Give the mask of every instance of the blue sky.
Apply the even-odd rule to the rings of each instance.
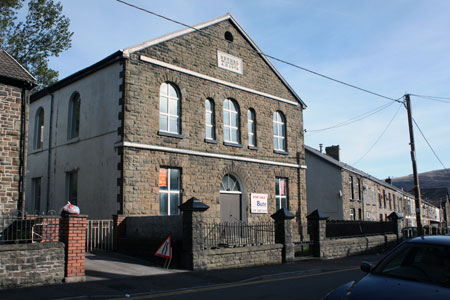
[[[413,116],[445,167],[450,167],[450,95],[450,0],[419,0],[341,1],[323,0],[319,1],[269,0],[248,1],[238,0],[217,1],[145,0],[127,0],[131,3],[187,24],[193,25],[231,13],[262,50],[270,55],[323,74],[395,99],[402,97],[406,93],[446,97],[442,103],[412,96]],[[390,176],[397,177],[412,173],[406,111],[399,103],[394,103],[378,113],[350,125],[320,132],[314,130],[330,127],[391,103],[391,101],[353,89],[281,63],[272,62],[309,107],[304,112],[305,143],[315,148],[321,143],[325,146],[341,145],[341,160],[382,179]],[[182,29],[181,26],[132,8],[113,0],[63,0],[64,12],[71,20],[71,29],[74,33],[71,49],[50,60],[50,66],[59,71],[61,79],[121,49]],[[415,129],[416,147],[419,173],[443,168],[431,151],[417,129]]]

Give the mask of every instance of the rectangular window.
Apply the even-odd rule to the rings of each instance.
[[[286,178],[276,178],[276,209],[277,211],[282,208],[284,208],[288,209],[288,197],[287,199],[288,191],[288,182]]]
[[[355,199],[354,186],[354,180],[353,176],[350,176],[349,179],[351,194],[351,198],[352,200]]]
[[[214,109],[214,104],[212,100],[208,98],[205,102],[205,113],[206,135],[206,139],[213,140],[215,139],[215,130]]]
[[[355,219],[355,208],[351,208],[350,211],[350,220],[354,221]]]
[[[41,208],[40,209],[41,201],[41,177],[37,177],[39,178],[33,178],[32,181],[32,193],[33,205],[34,211],[39,212]]]
[[[360,207],[358,210],[358,219],[361,220],[362,220],[363,215],[362,214],[362,210]]]
[[[359,177],[357,180],[358,199],[358,200],[362,200],[362,199],[361,195],[362,197],[361,186],[361,181]]]
[[[387,191],[383,190],[383,200],[384,208],[386,208],[386,192]]]
[[[160,210],[159,208],[160,215],[179,215],[179,211],[178,206],[180,205],[181,183],[181,173],[180,169],[174,168],[160,168],[159,175],[159,198]]]
[[[367,220],[370,220],[371,219],[371,215],[370,212],[367,212]]]
[[[66,173],[66,189],[67,201],[74,205],[78,205],[78,171],[72,171]]]

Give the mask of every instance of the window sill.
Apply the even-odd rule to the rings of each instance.
[[[227,142],[223,142],[224,145],[227,146],[235,147],[239,148],[243,148],[243,145],[242,144],[234,143]]]
[[[67,144],[71,144],[76,143],[80,141],[80,138],[78,137],[70,139],[67,141]]]
[[[289,152],[284,151],[280,150],[273,150],[273,153],[283,155],[289,155]]]
[[[257,151],[259,148],[255,146],[248,146],[248,149]]]
[[[170,137],[181,139],[185,138],[184,137],[184,135],[182,134],[169,133],[169,132],[158,131],[158,133],[157,134],[161,136]]]
[[[29,150],[29,154],[36,154],[42,152],[43,152],[48,149],[40,148],[38,149],[34,149],[30,151]]]
[[[206,139],[205,137],[204,142],[212,144],[218,144],[217,140],[211,139]]]

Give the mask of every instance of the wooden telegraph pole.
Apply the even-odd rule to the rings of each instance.
[[[417,170],[416,157],[414,138],[413,125],[412,114],[411,110],[410,95],[406,93],[405,98],[406,106],[408,118],[409,131],[410,137],[411,157],[413,170],[414,184],[415,201],[416,213],[417,228],[419,236],[423,235],[423,230],[421,218],[421,197],[419,183],[419,179]]]

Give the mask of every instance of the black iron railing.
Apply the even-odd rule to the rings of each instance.
[[[0,216],[0,244],[23,243],[58,241],[59,223],[56,218],[50,218],[32,217],[28,216],[24,218],[18,217]]]
[[[202,228],[204,240],[204,245],[205,249],[223,248],[232,247],[241,247],[263,245],[270,245],[275,244],[275,230],[274,223],[259,223],[255,224],[237,223],[202,223]]]

